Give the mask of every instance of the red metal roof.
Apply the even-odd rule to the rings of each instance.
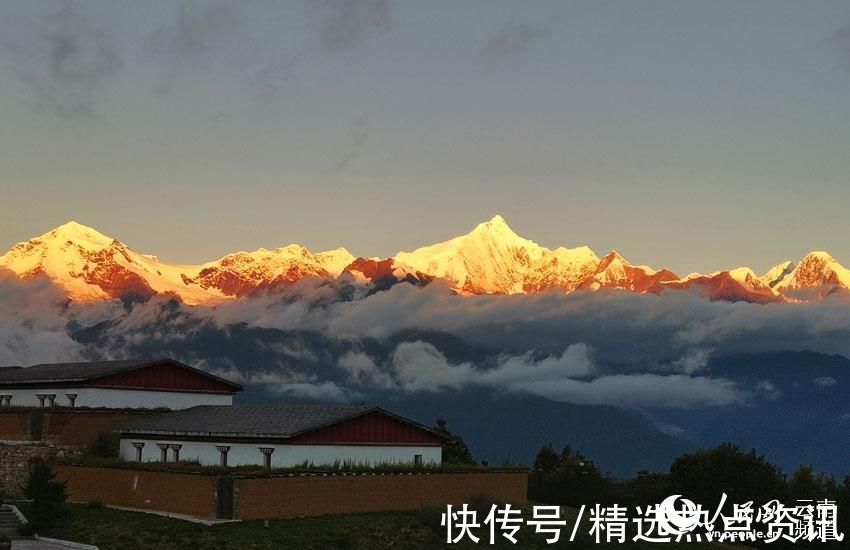
[[[171,359],[154,359],[152,360],[133,360],[43,364],[24,368],[4,369],[0,374],[0,387],[61,387],[73,386],[123,388],[174,391],[189,391],[223,393],[233,393],[242,389],[240,385]]]
[[[187,409],[150,417],[118,430],[124,434],[165,436],[207,440],[262,440],[273,441],[284,440],[288,442],[306,444],[441,445],[446,437],[425,426],[377,407],[361,405],[222,406],[202,405]]]
[[[416,445],[435,446],[440,445],[444,442],[442,437],[431,430],[410,421],[389,413],[381,409],[373,409],[365,414],[297,435],[291,439],[291,443],[314,444],[360,444],[383,445]]]

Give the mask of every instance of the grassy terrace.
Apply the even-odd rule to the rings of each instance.
[[[145,462],[125,461],[118,458],[105,458],[89,455],[54,458],[54,463],[58,465],[125,469],[171,473],[207,475],[228,475],[240,477],[266,477],[274,475],[329,474],[396,474],[419,473],[471,473],[518,472],[529,471],[526,467],[517,465],[501,466],[489,466],[454,464],[449,464],[414,466],[410,464],[387,464],[369,465],[341,462],[325,465],[317,465],[306,463],[297,466],[266,469],[260,465],[232,466],[223,467],[217,466],[205,466],[192,461],[170,462]]]
[[[22,406],[14,405],[0,409],[0,414],[30,412],[54,413],[58,412],[85,413],[93,412],[116,413],[142,413],[146,414],[155,413],[163,413],[172,412],[172,409],[165,407],[146,408],[142,407],[108,407],[104,406],[100,407],[78,406],[74,407],[64,406],[58,404],[50,407],[30,406]]]
[[[444,533],[439,524],[441,510],[364,514],[269,521],[266,528],[263,521],[250,521],[207,526],[150,514],[124,511],[89,505],[71,505],[62,524],[51,532],[40,534],[99,546],[100,550],[237,549],[361,549],[365,550],[392,549],[430,549],[445,548]],[[508,540],[491,547],[484,538],[477,545],[461,544],[449,546],[460,549],[483,548],[518,548],[525,549],[562,548],[566,549],[599,548],[641,549],[658,548],[687,548],[696,550],[710,548],[733,549],[732,545],[680,544],[659,545],[630,543],[619,545],[596,545],[586,533],[574,543],[567,542],[569,531],[562,531],[563,540],[554,545],[547,545],[542,537],[533,534],[533,528],[524,527],[520,532],[518,545],[512,545]],[[566,521],[574,521],[576,510],[568,510]],[[20,506],[26,514],[26,503]]]

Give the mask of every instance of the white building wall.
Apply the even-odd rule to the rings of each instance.
[[[263,465],[263,456],[258,447],[271,447],[275,449],[271,457],[272,467],[297,467],[309,462],[316,466],[332,465],[336,462],[375,466],[383,464],[413,464],[415,455],[422,455],[423,464],[437,465],[441,464],[441,448],[432,446],[368,446],[346,445],[295,445],[279,444],[275,445],[220,442],[172,441],[147,439],[122,438],[120,444],[120,454],[122,459],[129,461],[136,461],[136,450],[131,444],[135,442],[145,442],[142,452],[142,462],[159,462],[161,457],[161,452],[156,443],[178,444],[182,445],[179,456],[181,461],[198,461],[201,465],[219,466],[220,455],[216,445],[229,445],[228,466],[255,465]],[[172,460],[173,452],[168,450],[168,461]]]
[[[183,392],[175,392],[94,388],[50,388],[48,389],[0,389],[0,395],[12,395],[11,406],[39,406],[40,402],[36,395],[43,394],[56,394],[55,406],[70,406],[70,401],[65,394],[76,393],[75,407],[143,408],[151,408],[166,407],[174,410],[183,409],[199,405],[232,405],[232,395]]]

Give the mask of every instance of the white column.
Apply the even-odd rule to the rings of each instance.
[[[263,454],[263,463],[265,468],[270,469],[271,467],[271,456],[274,451],[274,447],[259,447],[260,452]]]

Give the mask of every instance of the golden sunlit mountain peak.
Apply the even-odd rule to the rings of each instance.
[[[345,247],[314,253],[300,244],[228,254],[216,260],[197,265],[165,264],[152,255],[139,254],[122,243],[72,219],[38,237],[16,245],[0,258],[0,265],[23,278],[47,276],[76,301],[113,299],[129,295],[145,297],[166,295],[178,298],[189,304],[207,305],[282,288],[306,278],[333,279],[343,276],[360,284],[382,284],[382,289],[402,281],[417,285],[440,279],[461,294],[510,294],[610,289],[641,293],[701,287],[711,299],[761,302],[782,300],[791,295],[795,300],[821,297],[850,289],[850,272],[825,251],[813,251],[797,264],[781,263],[759,278],[748,266],[706,275],[694,274],[682,280],[669,270],[631,264],[615,249],[600,259],[588,246],[547,248],[515,233],[503,216],[498,214],[474,227],[469,233],[387,258],[357,259]]]

